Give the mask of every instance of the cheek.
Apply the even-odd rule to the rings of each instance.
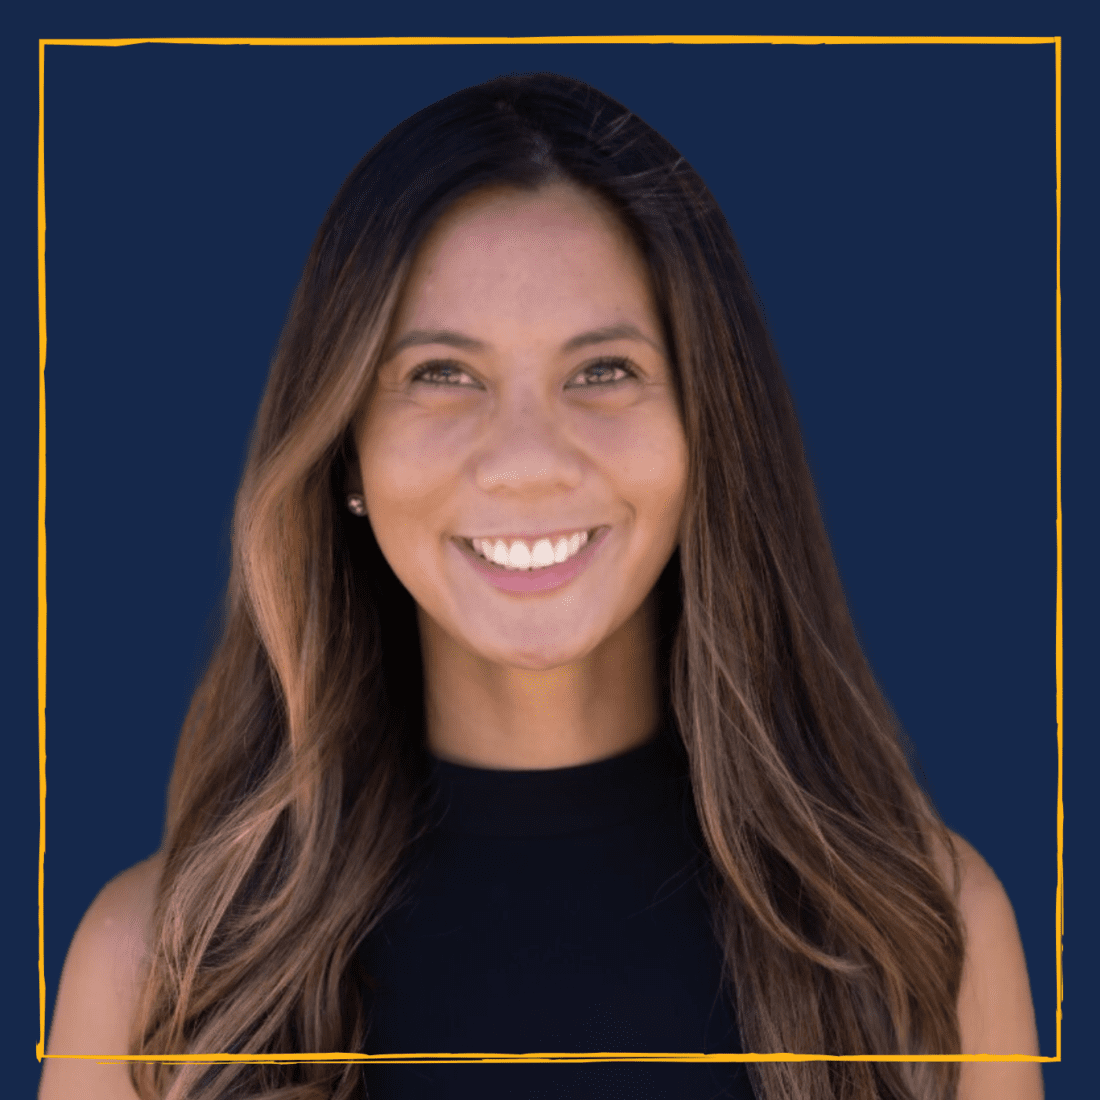
[[[681,503],[686,492],[687,468],[687,450],[686,441],[678,422],[661,418],[636,427],[624,436],[616,458],[616,465],[621,472],[622,483],[639,507],[662,512]]]
[[[391,507],[401,511],[413,511],[422,506],[435,495],[444,492],[457,475],[460,467],[458,460],[464,444],[455,431],[441,430],[440,422],[412,417],[379,417],[369,425],[360,445],[361,471],[368,505]]]

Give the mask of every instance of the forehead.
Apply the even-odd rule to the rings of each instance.
[[[583,228],[595,233],[627,238],[625,227],[606,199],[596,193],[566,180],[551,180],[535,189],[524,189],[504,184],[487,186],[457,200],[440,216],[428,235],[425,244],[430,248],[432,244],[438,245],[441,239],[469,232],[482,232],[496,224],[503,228],[519,223],[548,230],[565,231]]]
[[[649,269],[625,226],[604,200],[571,184],[553,183],[531,192],[495,187],[464,197],[442,216],[423,241],[412,266],[399,310],[402,320],[419,322],[442,310],[533,318],[578,307],[590,311],[652,311],[652,290]]]

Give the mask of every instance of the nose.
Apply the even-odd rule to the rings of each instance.
[[[501,407],[485,435],[475,466],[475,478],[480,489],[491,492],[509,489],[521,495],[574,488],[580,483],[583,474],[581,462],[575,446],[570,441],[560,418],[533,399],[524,399],[509,409]]]

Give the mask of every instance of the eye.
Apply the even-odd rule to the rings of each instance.
[[[585,365],[579,373],[580,377],[586,375],[590,372],[599,371],[603,372],[603,377],[595,383],[598,388],[611,385],[626,379],[621,378],[613,379],[608,376],[619,370],[624,372],[627,377],[637,378],[637,373],[631,365],[629,360],[619,357],[601,358]],[[580,388],[592,388],[593,383],[585,383]]]
[[[455,375],[466,374],[454,361],[438,360],[433,360],[417,368],[409,378],[409,383],[425,381],[430,385],[453,386],[458,384],[453,380]],[[427,376],[437,374],[442,377],[443,381],[432,381]]]
[[[621,357],[606,357],[586,364],[574,377],[591,376],[595,381],[585,382],[575,388],[603,388],[625,380],[625,378],[611,378],[615,371],[621,371],[628,378],[637,378],[637,373],[628,360]],[[470,376],[460,365],[453,361],[445,360],[433,360],[418,367],[409,377],[409,384],[420,382],[433,386],[456,387],[462,386],[456,379],[460,375]]]

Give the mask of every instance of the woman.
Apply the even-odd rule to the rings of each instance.
[[[273,365],[237,501],[225,634],[184,721],[161,852],[108,884],[89,910],[65,961],[49,1053],[743,1051],[842,1054],[1038,1053],[1027,975],[1010,903],[974,849],[945,829],[910,772],[897,725],[860,652],[825,535],[786,385],[728,226],[703,182],[664,139],[609,98],[574,80],[545,74],[501,78],[431,105],[385,136],[345,181],[317,235]],[[1041,1097],[1037,1065],[841,1062],[440,1066],[117,1064],[48,1061],[40,1095],[143,1100],[499,1095],[752,1096],[764,1099]]]

